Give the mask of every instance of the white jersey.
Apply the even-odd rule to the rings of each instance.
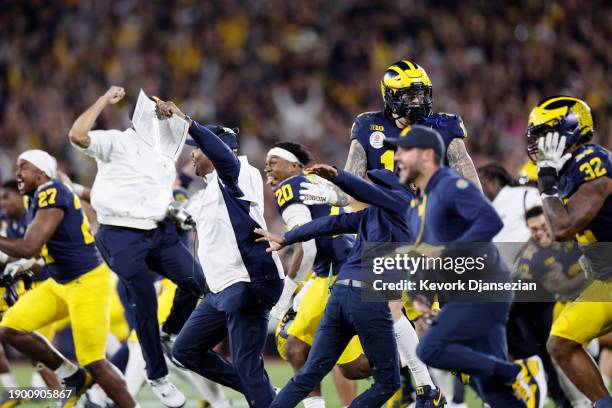
[[[531,187],[517,187],[505,186],[500,191],[493,201],[492,205],[502,220],[504,225],[501,231],[493,238],[493,242],[506,244],[497,245],[500,255],[511,271],[514,270],[513,266],[516,258],[522,249],[524,245],[530,238],[530,232],[527,226],[525,218],[526,211],[534,207],[542,204],[538,189]]]
[[[532,187],[515,187],[505,186],[500,191],[493,201],[492,204],[498,214],[502,220],[504,225],[502,229],[493,239],[494,242],[527,242],[530,237],[530,233],[526,223],[525,217],[526,211],[536,206],[542,205],[542,203],[538,190]]]

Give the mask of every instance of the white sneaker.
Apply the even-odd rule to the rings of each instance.
[[[170,382],[167,376],[152,380],[147,380],[153,392],[157,397],[166,407],[173,408],[178,408],[183,407],[186,401],[185,395],[181,391],[176,388],[174,384]]]

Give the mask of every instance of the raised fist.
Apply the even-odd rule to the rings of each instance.
[[[110,105],[111,104],[115,104],[125,97],[125,90],[123,87],[115,86],[111,86],[104,95],[104,97]]]

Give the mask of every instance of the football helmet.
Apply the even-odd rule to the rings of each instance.
[[[427,116],[431,113],[432,105],[432,84],[425,70],[418,65],[407,60],[403,60],[395,63],[387,69],[381,81],[381,91],[383,99],[385,115],[392,121],[398,117],[403,117],[409,119],[412,124],[418,123],[423,118]]]
[[[588,142],[593,136],[593,121],[590,108],[582,99],[562,95],[550,97],[540,102],[531,112],[529,116],[526,134],[527,138],[527,152],[531,160],[535,162],[535,155],[538,149],[538,139],[550,132],[558,132],[560,137],[565,135],[566,141],[566,145],[565,152],[569,148],[578,144],[583,144]]]

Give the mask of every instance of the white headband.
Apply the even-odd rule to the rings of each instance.
[[[28,150],[23,152],[19,155],[18,160],[24,160],[29,162],[46,174],[49,178],[55,178],[57,173],[57,163],[56,159],[45,151],[36,149]]]
[[[290,162],[292,162],[297,163],[301,165],[302,164],[298,158],[291,152],[285,149],[278,147],[273,147],[273,148],[269,150],[266,157],[275,156],[282,158]]]

